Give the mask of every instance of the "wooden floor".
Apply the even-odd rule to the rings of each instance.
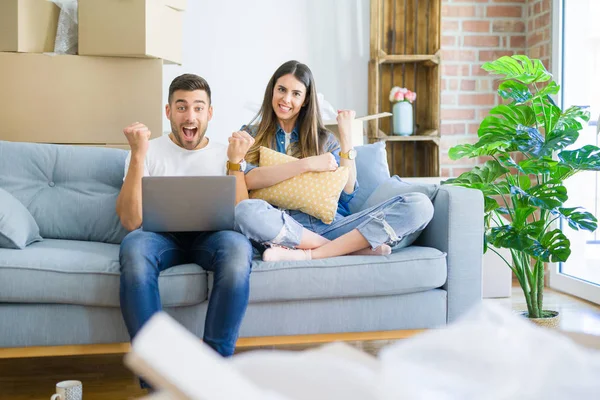
[[[136,398],[146,394],[138,386],[136,378],[122,364],[123,355],[102,355],[9,359],[0,359],[0,400],[49,399],[54,390],[55,383],[62,380],[77,379],[84,383],[84,400],[114,400]],[[600,307],[564,294],[547,289],[545,301],[547,308],[560,311],[561,315],[561,329],[600,335]],[[512,298],[504,299],[487,299],[486,302],[494,302],[516,310],[524,309],[524,299],[519,288],[514,288]],[[374,355],[391,341],[373,340],[374,341],[349,342],[354,346]],[[270,348],[293,350],[300,350],[312,347],[319,344],[270,346]]]

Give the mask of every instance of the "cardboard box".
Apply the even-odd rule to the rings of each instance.
[[[364,129],[364,122],[375,119],[391,116],[392,114],[388,112],[383,113],[375,114],[362,117],[357,117],[352,123],[352,142],[353,146],[358,146],[366,144]],[[336,136],[340,136],[339,135],[338,125],[336,120],[329,120],[324,122],[326,128],[333,132]]]
[[[124,127],[136,121],[144,122],[156,138],[161,134],[163,113],[162,80],[163,70],[162,61],[155,59],[127,59],[123,58],[11,53],[0,53],[0,63],[2,70],[0,77],[0,140],[54,143],[121,144],[126,142],[122,131]]]
[[[183,14],[186,4],[186,0],[79,0],[79,18],[78,22],[79,36],[79,55],[111,56],[124,57],[147,57],[164,59],[167,63],[182,64]]]
[[[13,52],[41,53],[54,51],[54,47],[57,29],[57,24],[60,11],[59,7],[52,3],[46,0],[0,0],[0,51]]]

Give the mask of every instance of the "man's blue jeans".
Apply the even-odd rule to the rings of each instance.
[[[120,282],[120,306],[127,328],[132,339],[153,314],[161,310],[158,282],[159,273],[173,266],[189,263],[196,263],[204,269],[213,273],[214,283],[209,299],[203,341],[223,356],[233,355],[238,335],[239,328],[247,307],[249,294],[249,278],[253,251],[249,240],[242,234],[232,231],[193,233],[155,233],[136,230],[128,234],[121,243],[120,252],[121,277]]]

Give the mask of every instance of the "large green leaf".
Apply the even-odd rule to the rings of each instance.
[[[497,248],[508,248],[523,252],[543,261],[548,262],[566,261],[570,255],[570,242],[563,232],[559,229],[547,232],[543,235],[540,241],[533,239],[529,233],[540,233],[539,222],[528,227],[526,230],[521,231],[512,226],[508,225],[500,227],[492,228],[486,239],[493,246]]]
[[[483,191],[485,195],[492,196],[503,195],[510,194],[510,184],[505,180],[501,180],[490,184],[485,187]]]
[[[570,247],[570,241],[560,229],[556,229],[545,233],[540,242],[540,246],[539,250],[535,252],[534,256],[538,257],[541,260],[547,262],[565,262],[569,257],[571,252]]]
[[[484,211],[485,213],[489,213],[494,210],[498,209],[500,207],[497,201],[489,196],[485,196],[484,199]]]
[[[576,230],[583,229],[592,232],[596,230],[597,226],[597,218],[592,214],[584,210],[580,207],[574,207],[572,208],[560,208],[553,210],[553,214],[557,214],[564,218],[568,223],[570,227]]]
[[[568,198],[566,189],[563,185],[559,185],[557,182],[549,181],[549,182],[535,186],[527,190],[524,190],[518,187],[514,186],[511,187],[511,193],[514,195],[521,195],[528,204],[548,210],[551,210],[560,207]]]
[[[527,190],[529,203],[548,210],[561,206],[568,198],[566,188],[562,185],[557,185],[557,182],[548,182],[548,183],[535,186]]]
[[[590,113],[587,109],[587,107],[576,106],[572,106],[564,112],[560,114],[553,129],[558,130],[574,130],[579,131],[584,127],[583,123],[588,122],[590,118]]]
[[[507,105],[501,104],[491,109],[488,116],[492,115],[492,121],[494,115],[502,117],[510,124],[500,123],[506,126],[512,127],[519,124],[528,126],[533,124],[535,121],[535,115],[531,107],[524,105],[512,105],[514,104]]]
[[[531,206],[527,205],[525,206],[516,208],[514,213],[514,217],[512,223],[515,227],[520,228],[527,224],[527,218],[535,212],[538,208]]]
[[[528,57],[520,55],[516,55],[512,56],[504,56],[494,61],[483,64],[482,69],[494,74],[501,75],[505,79],[513,79],[525,84],[530,84],[534,82],[543,82],[551,79],[551,75],[544,67],[540,60],[530,60]]]
[[[531,59],[524,55],[515,55],[511,57],[521,62],[524,69],[526,73],[530,75],[535,77],[534,82],[545,82],[551,80],[552,76],[546,69],[541,60],[537,59]]]
[[[570,108],[560,115],[553,123],[552,130],[546,134],[545,142],[541,154],[549,156],[555,151],[561,150],[576,142],[579,136],[579,132],[583,127],[582,122],[588,122],[590,113],[582,107],[575,106]]]
[[[517,162],[513,160],[513,159],[509,153],[505,153],[498,156],[498,160],[501,164],[503,166],[506,168],[514,168],[518,170],[519,172],[523,173],[523,171]]]
[[[530,189],[531,185],[531,180],[529,176],[527,175],[519,175],[517,178],[516,182],[522,189],[526,190]]]
[[[546,249],[542,246],[540,242],[530,236],[528,232],[532,232],[538,227],[534,226],[526,230],[520,230],[511,225],[506,225],[504,226],[491,228],[486,236],[486,239],[489,244],[496,248],[506,248],[511,249],[528,254],[535,257],[540,257]]]
[[[484,140],[484,143],[503,141],[511,141],[517,133],[515,128],[520,125],[527,126],[532,126],[535,122],[535,115],[533,111],[530,107],[523,105],[499,105],[490,110],[489,114],[482,121],[478,130],[478,134],[480,141]]]
[[[592,145],[588,145],[576,150],[564,150],[559,153],[558,157],[563,163],[576,170],[600,171],[600,148]]]
[[[479,141],[473,145],[469,144],[459,145],[452,148],[449,152],[450,159],[458,159],[466,157],[491,156],[504,152],[508,152],[517,150],[519,146],[527,149],[533,148],[537,150],[543,143],[543,139],[534,128],[527,128],[535,123],[535,116],[532,109],[528,106],[506,105],[500,105],[493,108],[481,123],[478,131]]]
[[[527,235],[533,238],[537,238],[542,234],[546,224],[546,221],[542,220],[536,220],[538,221],[531,222],[524,224],[521,230],[522,233]]]
[[[510,215],[508,208],[504,207],[499,207],[499,208],[495,210],[495,212],[501,214],[506,215]]]
[[[480,190],[484,190],[486,186],[496,181],[501,176],[508,172],[508,170],[500,165],[496,160],[488,160],[482,167],[476,166],[470,171],[466,172],[455,178],[446,180],[445,183],[457,186],[461,186]]]
[[[576,142],[579,136],[579,132],[575,130],[559,130],[555,129],[546,135],[545,142],[541,149],[539,153],[542,156],[551,156],[554,151],[562,150],[567,147]]]
[[[478,131],[479,140],[474,147],[493,146],[495,150],[501,149],[505,152],[510,152],[518,150],[527,154],[537,155],[541,149],[544,143],[544,138],[535,127],[535,115],[530,107],[522,105],[499,105],[490,110],[490,114],[482,122]]]
[[[559,120],[562,113],[562,110],[554,104],[550,97],[546,96],[547,97],[537,97],[532,100],[532,107],[536,118],[536,122],[539,129],[545,133],[552,131]]]
[[[547,173],[549,173],[554,170],[559,163],[551,158],[547,157],[542,157],[540,158],[533,158],[524,160],[519,162],[519,166],[522,172],[526,174],[533,174],[537,175]]]
[[[516,144],[516,148],[523,153],[537,157],[539,156],[544,144],[544,138],[536,128],[519,125],[516,128],[516,132],[517,134],[514,138],[514,143]]]
[[[491,143],[482,143],[480,140],[476,145],[468,144],[458,145],[450,148],[448,154],[450,159],[455,160],[467,157],[471,158],[475,157],[484,156],[492,156],[500,152],[504,152],[506,147],[507,142],[503,141],[499,141]]]
[[[480,149],[479,152],[483,155],[496,156],[500,153],[508,153],[517,151],[517,147],[514,141],[515,129],[513,126],[509,134],[507,129],[503,133],[496,130],[489,130],[484,132],[480,131],[479,141],[474,146]]]
[[[517,229],[513,226],[509,225],[491,228],[487,236],[488,243],[497,248],[507,248],[527,252],[532,255],[534,250],[539,246],[539,243],[535,240]]]
[[[498,93],[502,98],[507,99],[512,99],[518,104],[525,103],[533,97],[533,96],[528,86],[522,83],[516,81],[510,80],[506,80],[508,81],[501,82],[498,89]]]
[[[510,146],[512,140],[516,133],[515,130],[515,125],[504,119],[496,117],[497,116],[487,115],[481,123],[478,132],[479,140],[477,144],[480,145],[497,142],[505,142],[506,146]]]
[[[550,174],[550,178],[554,181],[563,181],[577,172],[577,170],[566,164],[562,162],[558,162],[558,164],[552,168],[549,172]]]
[[[449,149],[448,155],[451,160],[458,160],[465,157],[474,157],[475,147],[471,144],[464,144],[460,145],[457,145]]]
[[[556,82],[552,81],[550,81],[546,86],[540,89],[539,90],[536,94],[536,96],[543,97],[549,96],[551,95],[555,95],[559,93],[560,87]]]

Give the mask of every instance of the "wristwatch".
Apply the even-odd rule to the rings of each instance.
[[[350,160],[354,160],[356,157],[357,153],[355,149],[353,148],[346,153],[342,152],[339,153],[339,155],[342,159],[343,158]]]
[[[243,159],[239,162],[241,163],[233,163],[229,161],[227,161],[227,170],[236,172],[234,171],[244,172],[246,169],[247,164],[245,160]]]

